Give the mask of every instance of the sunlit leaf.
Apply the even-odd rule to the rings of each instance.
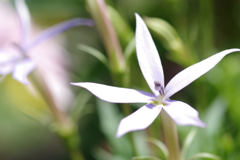
[[[218,156],[208,153],[198,153],[196,154],[187,160],[194,160],[200,158],[214,160],[220,160],[222,159]]]

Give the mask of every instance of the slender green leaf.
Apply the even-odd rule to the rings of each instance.
[[[35,108],[31,106],[23,106],[25,107],[20,107],[19,109],[21,113],[22,113],[26,116],[36,121],[41,123],[42,125],[47,126],[52,122],[52,119],[50,115],[39,110],[38,110]]]
[[[158,147],[161,151],[165,159],[167,159],[169,154],[169,152],[165,144],[159,140],[154,138],[150,138],[146,140],[151,143],[152,143]]]
[[[182,151],[181,149],[181,154],[182,160],[186,158],[186,155],[187,151],[189,148],[191,144],[194,139],[195,136],[197,132],[196,129],[192,129],[187,136],[183,144]]]
[[[135,53],[135,39],[133,38],[128,44],[124,51],[124,55],[126,59],[126,60],[129,64],[129,60],[131,56]]]
[[[148,156],[136,156],[138,157],[134,157],[130,160],[162,160],[158,158],[157,157],[149,156]]]
[[[213,160],[220,160],[222,159],[218,156],[208,153],[198,153],[194,155],[190,158],[187,160],[194,160],[200,158],[208,159]]]
[[[107,59],[105,55],[98,50],[89,46],[84,44],[80,44],[79,46],[78,44],[78,48],[83,51],[93,56],[99,60],[101,62],[108,68],[109,68],[108,60]]]
[[[111,151],[115,156],[117,155],[122,157],[126,159],[130,159],[132,152],[129,141],[128,142],[127,136],[124,136],[120,138],[116,138],[117,127],[118,127],[120,121],[123,117],[118,110],[116,104],[109,103],[101,100],[97,99],[97,106],[99,117],[100,122],[100,126],[102,131],[106,137],[111,146]]]
[[[208,108],[207,113],[205,119],[205,121],[208,126],[206,132],[207,130],[207,134],[209,137],[209,139],[211,139],[215,137],[219,132],[222,124],[223,124],[223,118],[226,113],[226,110],[227,106],[226,102],[223,97],[218,96]]]
[[[152,18],[146,17],[148,18],[144,18],[144,20],[149,28],[158,39],[162,42],[163,46],[167,49],[170,54],[170,56],[169,58],[175,61],[175,62],[184,66],[188,66],[194,63],[195,62],[195,58],[188,49],[180,37],[178,33],[173,26],[172,26],[166,21],[162,19],[158,18]]]
[[[90,99],[92,96],[93,95],[89,93],[89,92],[85,90],[81,90],[81,91],[77,96],[74,101],[70,112],[74,120],[75,121],[77,122],[81,117],[89,113],[91,113],[91,108],[87,107],[89,108],[86,107],[87,103]]]
[[[107,8],[111,21],[116,32],[123,46],[129,45],[128,44],[134,37],[134,33],[131,28],[127,22],[119,12],[114,8],[110,6],[107,6]]]

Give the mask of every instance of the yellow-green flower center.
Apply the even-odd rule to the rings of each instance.
[[[165,95],[159,95],[156,99],[151,102],[152,104],[157,105],[165,105],[163,101],[163,99]]]

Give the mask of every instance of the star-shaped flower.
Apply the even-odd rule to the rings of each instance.
[[[153,94],[138,90],[115,87],[99,84],[86,82],[72,83],[71,84],[85,88],[102,100],[114,103],[148,103],[135,112],[121,120],[117,133],[117,138],[131,131],[146,129],[155,119],[159,114],[163,108],[178,125],[192,125],[202,127],[206,126],[199,118],[196,110],[184,102],[168,99],[174,94],[204,74],[211,69],[226,55],[233,52],[240,51],[240,49],[231,49],[223,51],[212,56],[183,70],[170,80],[170,81],[165,88],[163,71],[159,55],[149,32],[144,22],[137,13],[136,15],[137,23],[135,40],[136,40],[137,57],[142,72]]]
[[[59,24],[53,26],[43,31],[39,34],[32,40],[30,40],[31,28],[31,18],[28,9],[26,5],[25,0],[15,0],[16,7],[18,15],[20,21],[21,33],[21,37],[17,44],[14,40],[11,45],[7,45],[7,47],[0,47],[0,75],[6,75],[12,72],[14,78],[20,82],[24,84],[28,84],[27,75],[35,68],[35,64],[29,56],[28,52],[34,47],[47,40],[73,27],[82,25],[93,26],[93,21],[89,19],[85,19],[77,18],[63,22]],[[15,36],[13,39],[15,40]],[[15,29],[18,30],[18,28]]]

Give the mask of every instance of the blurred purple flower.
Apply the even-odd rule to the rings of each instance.
[[[43,31],[39,34],[32,40],[30,40],[31,28],[31,20],[29,12],[24,0],[15,0],[15,4],[20,22],[20,26],[16,25],[20,28],[20,31],[16,27],[14,31],[13,37],[17,35],[18,38],[11,42],[9,42],[8,39],[1,38],[3,42],[7,40],[7,46],[0,47],[0,75],[5,75],[11,73],[13,74],[13,78],[24,84],[28,84],[27,75],[35,68],[35,64],[30,57],[29,52],[30,50],[38,45],[43,42],[71,28],[78,26],[84,25],[89,26],[93,26],[93,21],[89,19],[85,19],[77,18],[63,22],[59,24],[53,26]],[[10,17],[15,17],[4,13],[5,8],[2,6],[3,11],[1,10],[5,16],[0,17],[2,22],[7,21],[11,21],[16,24]],[[20,32],[20,33],[16,33],[16,30]],[[2,27],[6,30],[7,28]],[[10,35],[11,37],[11,32]]]
[[[138,14],[136,14],[137,23],[136,32],[136,48],[138,61],[142,72],[153,94],[138,90],[114,87],[89,82],[71,83],[73,85],[79,86],[87,89],[102,100],[114,103],[148,103],[135,112],[121,120],[117,133],[117,138],[131,131],[140,130],[147,128],[159,114],[163,108],[178,125],[192,125],[202,127],[206,125],[199,119],[197,111],[184,102],[168,99],[174,94],[191,83],[192,82],[211,69],[226,55],[233,52],[240,51],[240,49],[231,49],[223,51],[212,56],[183,70],[170,80],[170,81],[165,88],[163,71],[159,55],[149,32],[145,24]]]

